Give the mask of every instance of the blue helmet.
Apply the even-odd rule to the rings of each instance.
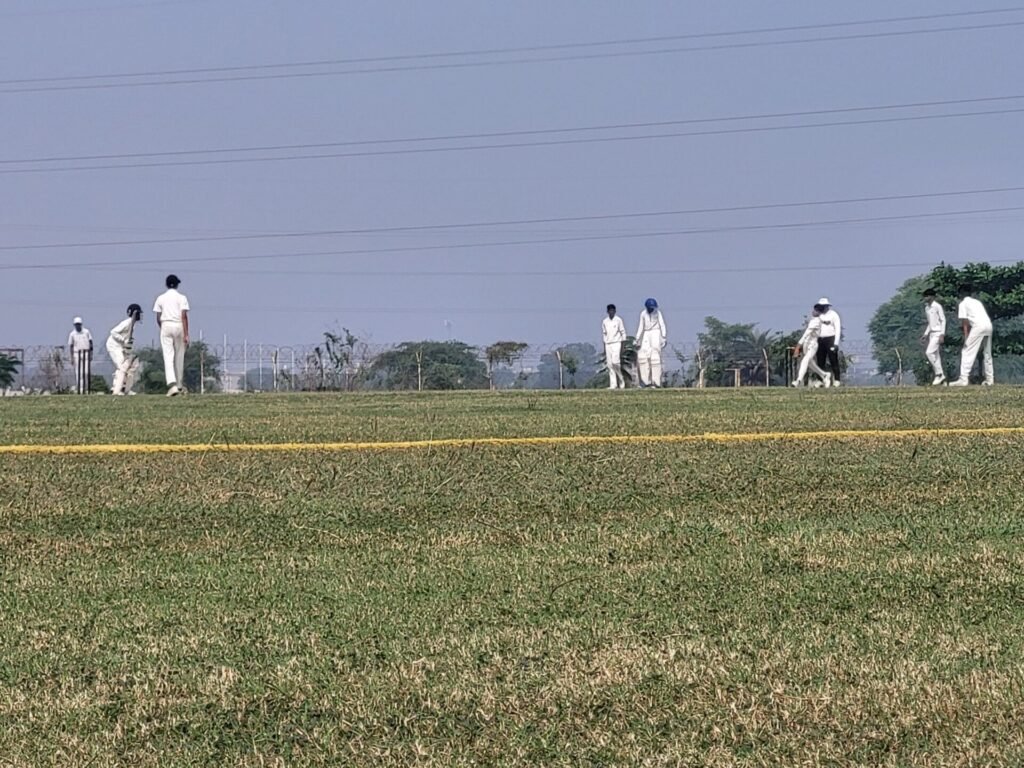
[[[652,311],[658,307],[657,301],[653,298],[648,298],[645,302],[645,306],[648,311]]]

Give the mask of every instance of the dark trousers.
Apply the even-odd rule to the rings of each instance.
[[[818,341],[818,347],[816,357],[816,361],[819,367],[830,370],[835,381],[841,381],[841,375],[838,350],[835,345],[835,336],[828,337],[820,337]]]

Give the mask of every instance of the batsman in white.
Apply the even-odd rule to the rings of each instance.
[[[641,313],[636,339],[638,350],[638,363],[640,379],[644,387],[660,388],[662,381],[662,352],[667,343],[667,328],[662,314],[655,299],[649,297],[645,302],[645,308]]]
[[[157,298],[153,309],[160,329],[160,336],[165,368],[165,376],[168,389],[167,395],[171,397],[184,393],[184,358],[186,349],[189,343],[189,304],[187,298],[177,290],[181,281],[176,275],[170,274],[165,281],[167,290]]]
[[[934,371],[933,387],[946,382],[941,359],[941,347],[944,341],[946,329],[946,320],[944,308],[936,299],[936,292],[930,288],[922,292],[926,305],[925,311],[927,324],[922,335],[922,340],[926,345],[926,356]]]
[[[617,311],[614,304],[608,304],[607,309],[607,316],[602,322],[602,332],[606,363],[609,374],[609,389],[616,389],[625,388],[625,381],[622,370],[621,361],[622,344],[626,339],[626,332],[622,318],[616,315]]]
[[[973,287],[969,285],[962,285],[959,292],[961,299],[958,309],[958,317],[961,321],[964,339],[964,345],[962,351],[960,375],[957,381],[951,382],[949,386],[968,386],[970,374],[974,366],[978,353],[982,351],[984,359],[984,384],[991,386],[994,382],[994,369],[992,353],[992,342],[993,328],[991,320],[983,304],[972,296]]]
[[[823,306],[815,303],[806,329],[796,346],[797,355],[802,353],[797,379],[791,385],[798,388],[803,385],[809,370],[821,379],[824,387],[830,387],[832,382],[832,376],[819,366],[816,358],[822,326],[820,317],[824,310]]]
[[[140,365],[138,358],[134,353],[133,348],[135,326],[141,322],[142,310],[140,305],[133,303],[127,307],[127,318],[121,322],[111,330],[106,343],[106,348],[115,368],[112,387],[112,391],[115,396],[134,395],[133,388]]]

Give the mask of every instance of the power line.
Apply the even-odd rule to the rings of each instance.
[[[783,126],[763,126],[697,131],[669,132],[624,136],[580,138],[527,142],[512,142],[489,144],[379,150],[355,152],[325,153],[246,158],[211,159],[50,167],[23,169],[1,169],[0,175],[153,168],[185,166],[206,166],[289,161],[298,161],[366,157],[448,153],[453,152],[580,145],[700,136],[712,136],[792,130],[855,126],[971,117],[1016,114],[1024,112],[1024,107],[931,115],[922,115],[798,124]]]
[[[489,227],[556,224],[638,219],[670,216],[744,212],[751,211],[912,200],[1009,193],[1024,191],[1024,186],[1012,186],[922,193],[870,196],[817,200],[792,201],[734,206],[597,214],[590,215],[412,225],[366,228],[314,230],[299,232],[216,235],[206,236],[15,245],[1,245],[0,251],[71,249],[95,247],[111,247],[168,244],[177,244],[335,236],[343,236],[470,229]]]
[[[82,162],[100,160],[120,160],[214,154],[291,151],[374,145],[384,145],[501,138],[666,127],[672,126],[790,118],[896,110],[927,108],[996,102],[1018,101],[1024,98],[1023,94],[986,97],[895,103],[824,109],[668,120],[555,128],[453,134],[398,138],[350,140],[346,141],[210,148],[123,153],[52,156],[0,159],[0,165],[30,164],[64,162]],[[265,158],[270,160],[287,158]]]
[[[360,64],[470,56],[500,55],[623,45],[657,43],[693,39],[800,31],[879,24],[1005,14],[1024,11],[1024,6],[924,15],[878,18],[855,21],[773,27],[649,37],[629,38],[584,42],[483,49],[467,49],[454,51],[384,56],[317,60],[250,65],[143,71],[137,72],[27,78],[0,80],[0,85],[11,85],[103,79],[209,74],[259,70]]]
[[[861,264],[826,264],[818,263],[782,266],[776,265],[759,265],[730,267],[598,269],[548,270],[521,270],[499,271],[471,270],[392,271],[378,270],[298,270],[290,268],[286,271],[269,269],[219,269],[189,268],[189,275],[204,274],[295,276],[362,278],[404,278],[413,279],[436,278],[502,278],[571,277],[575,278],[637,276],[669,276],[723,274],[859,271],[870,270],[924,268],[935,267],[935,261],[922,262],[892,262]],[[156,267],[134,268],[133,263],[123,263],[118,266],[68,265],[67,270],[82,270],[123,271],[126,266],[134,272],[166,273],[166,268]],[[986,259],[987,264],[1018,263],[1021,259]]]
[[[472,68],[663,55],[695,52],[834,42],[1010,28],[1024,26],[1024,21],[1009,21],[996,23],[875,32],[763,41],[752,41],[696,46],[544,56],[534,56],[486,61],[426,63],[310,72],[288,72],[207,77],[186,77],[138,82],[92,83],[73,83],[75,79],[87,79],[145,77],[144,73],[126,73],[119,75],[95,75],[54,78],[48,80],[72,83],[61,85],[36,85],[0,89],[0,94],[12,94],[98,90],[176,85],[188,85],[311,78],[437,70],[455,70]],[[419,56],[456,56],[461,54],[424,54]],[[254,70],[276,65],[253,65]],[[884,23],[880,22],[849,22],[853,24]],[[175,70],[165,70],[167,75],[172,76]],[[715,35],[749,33],[709,33]],[[302,66],[284,64],[276,67]],[[576,45],[602,45],[597,43]],[[188,73],[197,70],[180,70]],[[21,82],[32,82],[29,78]]]
[[[378,255],[385,254],[459,250],[579,242],[614,241],[632,239],[750,231],[795,230],[804,228],[853,224],[935,219],[946,217],[1024,211],[1024,205],[983,209],[961,210],[889,216],[849,218],[788,223],[713,227],[640,233],[590,235],[545,239],[398,247],[333,251],[221,256],[175,257],[166,258],[67,263],[0,265],[0,270],[39,270],[94,266],[119,266],[143,264],[169,264],[197,262],[258,260],[265,259],[288,259],[317,256]]]

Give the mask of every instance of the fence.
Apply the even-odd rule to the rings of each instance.
[[[204,347],[193,367],[198,366],[198,390],[227,392],[343,390],[369,387],[364,375],[374,360],[398,346],[357,343],[349,350],[349,364],[337,364],[323,344],[275,345],[244,341],[234,343],[223,337],[217,344],[201,337]],[[551,389],[586,386],[602,370],[600,345],[587,343],[561,344],[530,344],[508,364],[488,365],[485,347],[473,348],[478,361],[486,367],[490,384],[496,388],[520,388]],[[744,360],[709,360],[697,343],[670,344],[664,356],[667,382],[673,386],[699,386],[701,362],[710,370],[722,370],[722,365],[743,385],[788,384],[795,375],[795,363],[785,349],[756,350]],[[40,346],[7,349],[8,354],[22,362],[15,386],[44,391],[73,391],[76,387],[76,365],[66,347]],[[849,380],[862,382],[875,374],[870,342],[854,340],[843,344]],[[115,370],[104,348],[98,346],[93,357],[91,372],[110,381]],[[566,375],[554,353],[569,349],[582,358],[575,376]],[[706,381],[707,385],[722,385],[723,381]]]

